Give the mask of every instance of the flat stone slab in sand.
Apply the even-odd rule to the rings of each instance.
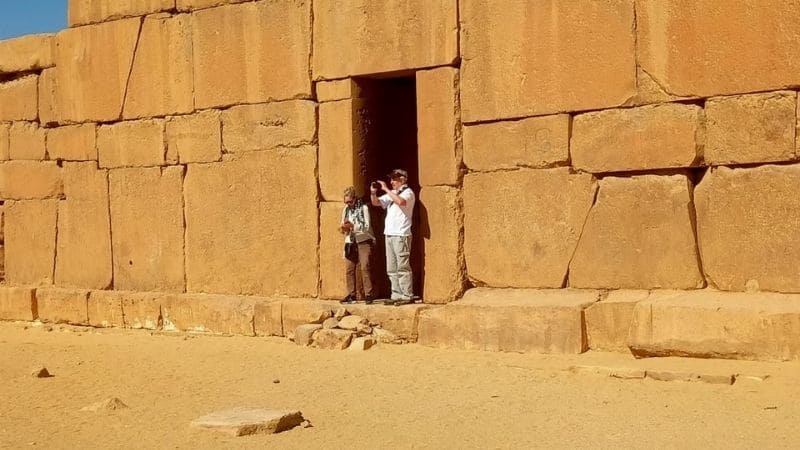
[[[273,434],[288,430],[301,424],[304,420],[301,411],[284,411],[249,408],[235,408],[227,410],[215,412],[199,418],[191,422],[192,427],[211,429],[227,433],[234,436],[242,436],[254,434]]]

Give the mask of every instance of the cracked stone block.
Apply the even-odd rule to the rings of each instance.
[[[564,285],[568,266],[594,198],[598,186],[592,174],[573,173],[567,168],[531,169],[485,173],[471,173],[465,176],[463,192],[464,204],[464,249],[469,278],[487,286],[501,287],[558,288]],[[533,197],[521,193],[535,193]]]
[[[175,0],[69,0],[68,21],[70,27],[92,23],[102,22],[123,17],[128,17],[144,15],[163,11],[167,11],[175,8]]]
[[[166,123],[166,136],[168,148],[167,153],[167,160],[178,161],[182,164],[200,162],[213,162],[221,160],[221,128],[220,113],[214,110],[204,111],[192,115],[178,116],[169,118]]]
[[[223,145],[226,152],[234,153],[272,149],[282,147],[297,147],[313,143],[316,133],[316,104],[311,101],[298,100],[282,102],[237,106],[224,111],[221,116]]]
[[[464,260],[464,253],[461,246],[463,239],[463,218],[462,197],[459,189],[446,186],[423,186],[419,193],[419,211],[421,223],[426,224],[429,232],[422,237],[424,245],[425,261],[424,296],[426,303],[445,303],[458,299],[463,292],[467,281],[467,271]]]
[[[164,329],[169,330],[205,332],[253,336],[254,305],[261,300],[256,297],[225,295],[197,294],[171,294],[165,296],[161,307]]]
[[[157,166],[166,164],[165,142],[164,137],[165,127],[163,119],[128,121],[107,125],[100,126],[97,135],[97,142],[99,166],[104,168]]]
[[[518,120],[469,125],[464,127],[463,135],[464,145],[464,162],[471,171],[484,171],[522,167],[542,168],[557,165],[566,165],[569,161],[569,143],[571,119],[568,114],[527,118]]]
[[[42,322],[59,323],[66,323],[74,325],[88,325],[88,301],[89,291],[80,289],[71,289],[56,287],[40,287],[36,289],[36,295],[39,318]]]
[[[87,300],[88,325],[96,327],[122,327],[125,325],[124,314],[121,297],[116,291],[91,291]],[[108,296],[107,292],[115,292]]]
[[[28,200],[24,201],[7,201],[4,205],[4,240],[5,262],[5,278],[8,283],[37,285],[42,284],[52,284],[56,246],[57,200]]]
[[[120,306],[125,328],[137,329],[160,329],[161,306],[165,301],[166,294],[158,292],[138,292],[114,290],[95,290],[90,293],[89,302],[89,317],[90,323],[101,323],[105,321],[116,323],[119,319],[116,319],[118,313],[117,306]]]
[[[11,39],[0,41],[0,74],[6,74],[22,72],[33,72],[54,66],[54,53],[56,40],[54,34],[34,34]]]
[[[416,71],[417,124],[419,185],[457,185],[460,181],[460,166],[462,161],[461,130],[459,96],[459,70],[451,67],[436,68],[436,69]]]
[[[585,318],[588,347],[593,350],[607,351],[628,352],[628,337],[634,315],[634,309],[637,303],[649,297],[649,290],[618,290],[609,292],[606,297],[586,308],[585,313]]]
[[[460,7],[462,121],[467,122],[482,121],[613,107],[621,105],[636,94],[634,0],[612,0],[600,2],[557,2],[538,0],[514,0],[499,2],[479,0],[462,0]]]
[[[70,161],[96,161],[98,157],[96,142],[96,124],[91,123],[77,125],[52,128],[47,130],[47,151],[50,159]]]

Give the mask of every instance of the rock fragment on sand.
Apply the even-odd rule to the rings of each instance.
[[[288,411],[247,408],[235,408],[227,410],[215,412],[199,418],[191,422],[191,426],[201,428],[210,429],[223,432],[233,436],[242,436],[254,434],[273,434],[291,429],[303,423],[304,419],[300,411]]]
[[[110,411],[128,408],[128,407],[123,401],[116,397],[113,397],[106,399],[81,408],[80,411],[89,411],[93,412],[102,411]]]
[[[49,372],[47,368],[42,366],[43,367],[38,367],[32,370],[31,372],[31,376],[38,378],[47,378],[52,376]]]
[[[331,310],[320,310],[314,311],[308,314],[306,322],[310,324],[322,324],[326,320],[332,317],[333,314]]]
[[[334,350],[342,350],[348,347],[352,339],[354,332],[350,330],[336,329],[320,329],[314,336],[313,346],[318,348]]]
[[[354,351],[365,351],[369,349],[374,346],[376,342],[374,338],[367,336],[358,337],[353,339],[348,349]]]
[[[297,345],[304,346],[308,346],[312,343],[315,332],[323,328],[323,325],[317,324],[306,324],[298,326],[295,330],[294,335],[294,341]]]
[[[368,319],[358,315],[350,315],[340,319],[338,326],[339,328],[347,330],[357,330],[360,325],[368,325],[369,322]]]
[[[327,319],[322,323],[322,327],[325,329],[330,329],[337,328],[339,323],[338,319],[332,317],[328,319]]]

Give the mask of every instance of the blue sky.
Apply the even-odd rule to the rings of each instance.
[[[0,40],[27,34],[53,32],[59,31],[67,26],[67,0],[0,0]]]

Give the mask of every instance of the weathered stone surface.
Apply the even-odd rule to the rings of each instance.
[[[429,67],[452,64],[458,58],[458,18],[457,3],[446,0],[390,0],[386,1],[362,0],[343,2],[332,0],[320,0],[313,3],[314,31],[313,71],[315,79],[331,79],[359,75]]]
[[[105,294],[111,292],[119,292],[117,291],[91,291],[87,302],[88,318],[88,324],[97,327],[122,327],[125,325],[121,294]]]
[[[295,329],[294,336],[294,340],[295,344],[302,346],[310,346],[313,341],[313,337],[315,332],[322,329],[324,327],[320,324],[305,324],[299,326]]]
[[[311,47],[311,1],[270,1],[225,6],[199,11],[192,14],[195,92],[195,106],[199,109],[243,103],[254,103],[303,97],[311,98],[311,84],[309,74],[309,58]],[[220,24],[224,24],[225,29],[238,32],[220,32]]]
[[[139,166],[156,166],[165,164],[164,119],[154,120],[126,121],[100,127],[97,133],[97,144],[100,168],[107,168]]]
[[[462,67],[462,119],[467,122],[619,106],[636,93],[635,67],[634,0],[617,0],[590,3],[517,0],[502,2],[488,2],[481,0],[464,0],[460,7]]]
[[[777,360],[800,360],[800,296],[791,294],[757,293],[730,293],[706,290],[698,291],[653,291],[648,299],[638,302],[635,308],[630,340],[630,347],[634,354],[642,356],[682,356],[742,359]]]
[[[424,297],[426,303],[446,303],[460,297],[466,284],[467,274],[462,246],[463,240],[463,216],[461,195],[459,189],[443,186],[427,186],[420,189],[419,193],[421,222],[428,232],[421,234],[424,244],[425,264]]]
[[[193,78],[190,15],[183,14],[170,17],[148,17],[144,19],[134,58],[122,116],[126,119],[161,116],[172,114],[192,112],[193,106]]]
[[[188,11],[213,7],[228,4],[232,4],[245,2],[250,0],[177,0],[176,4],[178,11]]]
[[[431,306],[420,304],[407,305],[402,307],[378,305],[352,304],[348,304],[345,309],[350,313],[364,317],[368,319],[370,324],[381,327],[384,331],[391,332],[398,339],[408,342],[416,342],[418,335],[418,324],[421,311],[432,308]],[[374,328],[375,332],[379,328]]]
[[[38,313],[36,299],[34,292],[34,288],[28,287],[14,287],[4,286],[0,288],[0,320],[13,320],[30,321],[34,320],[38,317]]]
[[[338,328],[348,330],[357,330],[360,325],[367,325],[369,322],[369,320],[362,316],[353,314],[348,316],[344,317],[339,321]]]
[[[318,102],[324,102],[349,99],[360,97],[360,89],[358,84],[354,82],[352,78],[341,79],[343,80],[322,81],[315,83],[315,88]]]
[[[686,96],[709,96],[771,90],[800,84],[800,48],[797,44],[797,30],[800,25],[797,3],[778,0],[759,1],[757,5],[746,2],[725,3],[723,8],[717,2],[691,2],[683,0],[651,1],[637,0],[637,34],[638,62],[645,71],[651,75],[671,94]]]
[[[160,327],[160,306],[164,301],[165,293],[143,292],[98,290],[90,292],[89,303],[89,323],[108,320],[109,315],[113,317],[116,324],[117,304],[121,308],[125,327],[136,329],[156,329]],[[92,307],[92,304],[107,305],[107,309],[103,311]]]
[[[314,341],[312,346],[318,348],[332,350],[344,350],[349,346],[354,336],[354,332],[350,330],[338,329],[320,329],[314,336]]]
[[[320,269],[320,298],[343,298],[347,293],[345,274],[346,261],[343,256],[344,237],[338,230],[341,223],[343,204],[339,202],[319,202],[320,218],[320,242],[319,247]]]
[[[9,202],[4,203],[5,269],[6,279],[9,283],[18,284],[51,284],[53,280],[56,238],[57,200],[32,200]]]
[[[598,302],[591,305],[584,311],[588,346],[591,350],[628,352],[628,337],[630,328],[633,321],[635,307],[638,302],[645,299],[649,296],[649,291],[643,290],[621,290],[612,291]]]
[[[705,286],[705,282],[698,263],[698,253],[693,224],[692,186],[686,175],[643,175],[625,178],[607,177],[599,181],[599,194],[590,212],[570,265],[569,285],[576,288],[637,289],[667,288],[672,289],[691,289]]]
[[[88,290],[81,290],[52,287],[40,287],[36,289],[36,294],[39,319],[45,322],[58,323],[67,323],[75,325],[88,325],[88,312],[87,307],[89,292]]]
[[[55,281],[57,285],[90,289],[105,289],[112,285],[112,263],[107,170],[97,170],[95,162],[73,163],[64,163],[64,191],[66,199],[59,202],[58,213],[58,239],[55,274]]]
[[[227,110],[222,113],[223,139],[223,145],[227,153],[233,153],[273,149],[281,147],[297,147],[313,143],[316,132],[316,107],[314,102],[301,100],[253,105],[236,106]]]
[[[299,326],[306,323],[306,320],[310,315],[326,311],[331,312],[338,304],[338,302],[295,298],[282,300],[281,319],[283,326],[283,332],[286,334],[293,332]]]
[[[743,291],[748,287],[767,291],[800,292],[800,282],[796,268],[800,261],[800,248],[797,244],[797,232],[796,219],[800,213],[800,199],[796,194],[800,186],[800,165],[778,166],[769,165],[747,169],[731,169],[723,166],[711,169],[695,189],[698,241],[705,274],[710,285],[723,290]]]
[[[364,117],[364,101],[360,99],[353,99],[322,103],[319,107],[319,179],[322,198],[328,201],[340,201],[344,187],[357,186],[360,190],[365,181],[365,171],[362,167],[361,155],[364,151],[365,142],[364,129],[362,121]]]
[[[181,293],[185,289],[183,240],[184,234],[183,197],[182,192],[184,167],[179,167],[115,169],[109,172],[109,188],[115,288],[126,290],[176,291]]]
[[[0,82],[0,121],[6,121],[27,120],[32,121],[38,119],[38,76],[32,75],[4,82]]]
[[[570,147],[572,165],[576,168],[591,172],[610,172],[695,166],[700,162],[704,140],[703,110],[699,106],[680,104],[662,104],[626,109],[616,109],[580,114],[574,117]]]
[[[477,124],[464,127],[463,135],[464,147],[464,162],[471,171],[479,171],[525,167],[533,167],[538,168],[565,165],[569,162],[569,144],[571,117],[567,114],[528,118],[519,120]]]
[[[44,129],[39,127],[37,123],[31,122],[16,122],[11,125],[9,132],[9,157],[13,160],[44,160],[46,155],[46,133]]]
[[[61,170],[54,162],[18,161],[0,162],[0,197],[7,200],[39,199],[57,197],[63,193],[63,186]]]
[[[60,121],[71,122],[106,121],[118,120],[121,115],[125,94],[140,28],[140,18],[132,18],[83,27],[67,29],[59,33],[57,38],[55,82],[56,86],[54,108]],[[108,5],[114,2],[98,2],[97,4]]]
[[[222,163],[189,165],[184,184],[186,227],[186,270],[188,291],[273,295],[311,296],[317,294],[318,273],[317,234],[318,219],[316,181],[308,174],[314,174],[316,154],[314,146],[287,150],[249,153]]]
[[[0,161],[5,161],[9,159],[9,136],[10,124],[6,123],[0,123]]]
[[[221,157],[221,130],[220,115],[218,111],[211,110],[192,115],[170,117],[166,123],[166,136],[168,148],[168,159],[182,163],[209,162],[219,161]]]
[[[324,310],[317,310],[310,312],[306,319],[307,323],[312,324],[321,324],[328,319],[332,317],[333,313],[331,310],[326,309]]]
[[[457,185],[460,181],[460,167],[463,157],[462,150],[459,93],[459,69],[447,67],[416,72],[417,121],[419,181],[419,185]]]
[[[403,342],[399,337],[392,332],[381,328],[373,328],[373,336],[378,343],[395,344]]]
[[[174,294],[165,296],[161,309],[164,329],[170,330],[207,332],[253,336],[254,305],[260,300],[253,297],[198,294]]]
[[[144,15],[162,11],[170,10],[175,8],[175,0],[69,0],[68,19],[69,25],[73,27],[79,25],[101,22],[118,18]]]
[[[38,87],[38,114],[39,120],[41,125],[50,124],[55,124],[61,121],[60,113],[57,109],[58,100],[57,95],[57,76],[55,68],[50,68],[42,71],[39,76]]]
[[[219,431],[234,436],[242,436],[256,434],[273,434],[288,430],[301,424],[304,420],[301,411],[283,411],[245,408],[235,408],[230,410],[220,411],[204,416],[192,421],[191,426]]]
[[[353,338],[347,350],[354,351],[365,351],[370,349],[376,344],[376,340],[370,336],[362,336]]]
[[[466,292],[463,299],[443,307],[422,311],[419,323],[419,344],[435,347],[517,352],[558,353],[582,353],[588,349],[583,326],[585,308],[598,300],[599,292],[589,290],[550,290],[496,289],[476,288]]]
[[[507,172],[469,174],[465,177],[463,190],[465,223],[464,249],[469,276],[478,282],[494,287],[563,287],[568,267],[598,185],[590,174],[573,174],[566,168],[541,170],[525,169]],[[502,198],[502,206],[497,203]]]
[[[330,329],[337,328],[338,326],[339,320],[333,317],[331,317],[327,319],[322,323],[322,328],[326,329]]]
[[[50,159],[64,160],[69,161],[94,161],[98,160],[96,142],[96,125],[91,123],[77,125],[60,127],[48,129],[46,142],[47,152]]]
[[[285,336],[282,318],[282,308],[284,300],[273,300],[265,300],[257,302],[254,306],[254,328],[256,336]]]
[[[772,93],[713,98],[706,100],[705,107],[707,137],[704,153],[704,160],[710,164],[734,164],[793,160],[796,156],[795,140],[797,123],[797,93],[793,91],[781,91]]]
[[[53,34],[34,34],[6,40],[0,41],[0,74],[6,73],[25,72],[30,72],[54,66],[54,58],[55,38]]]

